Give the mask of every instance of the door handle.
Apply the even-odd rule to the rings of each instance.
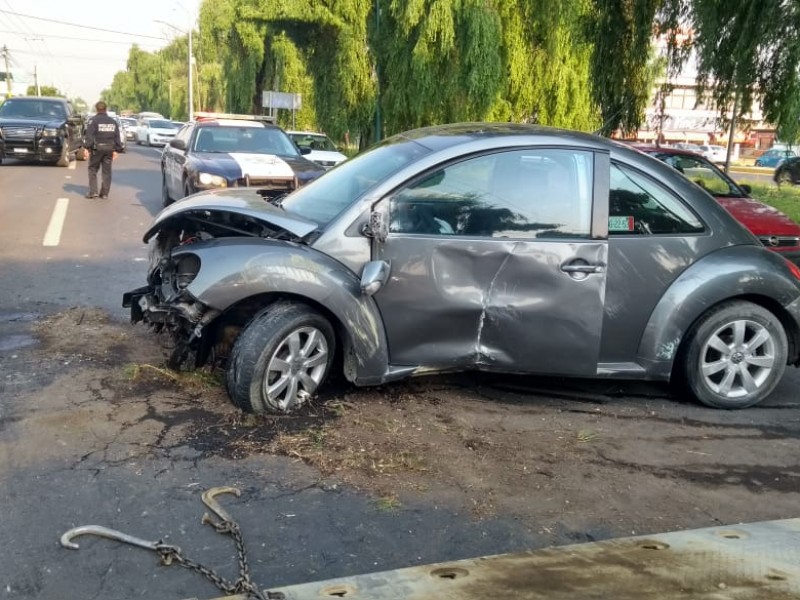
[[[605,265],[601,264],[590,264],[582,262],[578,263],[563,264],[560,269],[566,273],[576,273],[591,274],[604,272]]]

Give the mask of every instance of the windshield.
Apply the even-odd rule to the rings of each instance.
[[[338,152],[337,148],[327,136],[319,134],[320,135],[308,134],[289,134],[292,140],[301,148],[307,148],[313,150],[321,151]]]
[[[375,185],[431,151],[427,147],[401,138],[386,142],[344,163],[287,197],[281,205],[286,210],[317,222],[324,226]]]
[[[275,128],[267,128],[259,126],[208,126],[199,128],[195,139],[193,151],[197,152],[226,153],[272,154],[291,157],[299,156],[298,150],[282,130]]]
[[[166,129],[177,129],[180,127],[170,121],[164,120],[158,120],[152,119],[154,120],[150,120],[149,125],[151,128]]]
[[[716,167],[701,156],[690,156],[660,153],[656,153],[655,156],[682,173],[689,179],[715,196],[722,197],[745,197],[746,193],[729,179]]]
[[[0,107],[0,117],[17,118],[31,118],[38,119],[42,118],[61,119],[67,118],[63,105],[59,102],[39,100],[34,101],[28,100],[22,100],[8,99]]]

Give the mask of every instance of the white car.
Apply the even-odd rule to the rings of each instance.
[[[713,163],[722,164],[726,162],[727,158],[727,150],[725,147],[717,145],[706,145],[698,145],[696,151],[701,153],[704,157]]]
[[[286,131],[291,139],[301,150],[308,149],[311,153],[304,153],[304,157],[314,162],[327,169],[347,160],[347,157],[339,151],[333,142],[324,134],[315,132],[293,131]]]
[[[142,120],[140,125],[137,129],[137,144],[145,144],[149,146],[163,146],[169,143],[175,136],[181,126],[165,119],[155,119],[147,118]]]

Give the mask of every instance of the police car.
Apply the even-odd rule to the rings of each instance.
[[[162,201],[165,206],[179,199],[200,191],[238,187],[254,187],[267,198],[286,194],[325,173],[324,168],[302,156],[308,152],[298,148],[282,129],[270,123],[270,117],[195,112],[195,120],[183,126],[165,148],[161,160],[162,182]]]

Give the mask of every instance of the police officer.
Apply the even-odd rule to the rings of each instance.
[[[95,106],[97,113],[89,122],[84,139],[84,147],[90,151],[88,170],[89,180],[89,192],[85,198],[98,198],[97,181],[97,173],[102,164],[102,180],[99,194],[99,198],[107,198],[110,188],[112,176],[112,162],[123,149],[121,141],[121,133],[118,123],[107,114],[107,104],[101,100]]]

